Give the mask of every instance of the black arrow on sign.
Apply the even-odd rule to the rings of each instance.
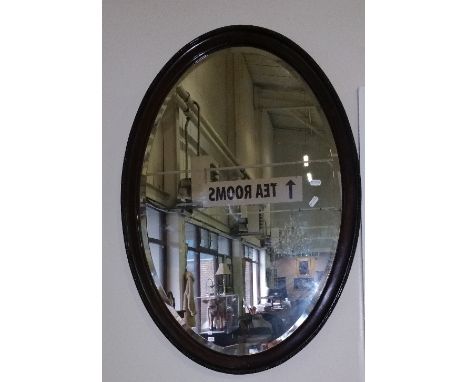
[[[291,180],[289,180],[286,184],[289,188],[289,198],[292,199],[292,186],[296,184]]]

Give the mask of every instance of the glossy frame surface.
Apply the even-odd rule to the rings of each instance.
[[[310,342],[323,326],[335,306],[347,279],[353,259],[359,234],[361,190],[358,157],[350,125],[341,102],[328,79],[312,58],[294,42],[275,32],[254,26],[229,26],[212,31],[197,38],[181,49],[163,68],[151,84],[142,101],[137,113],[129,136],[123,166],[121,189],[121,210],[125,244],[129,263],[137,289],[151,317],[167,338],[185,355],[201,365],[217,371],[234,374],[254,373],[274,367],[286,361]],[[328,120],[336,145],[341,172],[342,192],[342,211],[340,233],[334,263],[324,289],[310,315],[294,333],[272,349],[249,356],[232,356],[213,351],[194,339],[173,317],[157,291],[146,260],[141,229],[140,201],[140,189],[141,173],[146,146],[156,116],[168,93],[186,71],[203,57],[222,49],[243,46],[258,48],[278,56],[299,73],[316,96]]]

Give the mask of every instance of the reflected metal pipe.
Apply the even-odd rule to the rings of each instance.
[[[188,168],[188,124],[190,120],[187,116],[185,126],[184,130],[185,128],[184,134],[185,132],[185,177],[188,178],[189,169]]]
[[[249,165],[243,165],[223,167],[212,168],[208,168],[199,170],[188,170],[191,172],[217,171],[230,170],[234,170],[238,169],[241,170],[247,168],[252,168],[273,167],[291,165],[299,164],[303,164],[302,159],[301,161],[283,162],[269,163],[265,164]],[[148,175],[156,175],[173,174],[177,174],[185,171],[183,170],[173,170],[169,171],[162,171],[151,173],[146,174]],[[333,159],[317,159],[313,160],[309,160],[308,163],[328,163],[333,162]]]
[[[203,129],[205,134],[208,138],[214,145],[221,154],[230,162],[234,164],[238,164],[238,161],[224,141],[210,123],[200,114],[199,118],[200,122],[200,129]],[[190,117],[193,121],[197,120],[197,116],[194,103],[190,98],[190,94],[183,87],[179,86],[176,88],[175,101],[188,117]]]
[[[199,104],[195,101],[193,101],[194,104],[197,108],[197,156],[200,156],[200,108]]]

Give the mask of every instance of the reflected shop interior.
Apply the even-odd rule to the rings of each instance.
[[[333,264],[339,235],[341,218],[341,183],[339,163],[333,136],[323,110],[309,87],[293,69],[279,58],[265,51],[248,47],[236,47],[222,50],[204,57],[181,78],[167,96],[157,115],[146,149],[142,172],[140,195],[143,241],[148,265],[159,293],[174,318],[196,340],[217,352],[238,356],[258,353],[274,347],[294,332],[310,314],[323,289]]]

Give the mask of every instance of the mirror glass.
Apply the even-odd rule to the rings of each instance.
[[[154,121],[154,125],[147,144],[141,176],[140,201],[142,240],[155,287],[174,318],[196,340],[215,351],[235,356],[255,354],[274,347],[298,329],[313,309],[322,292],[334,261],[341,221],[341,179],[336,147],[327,119],[313,92],[294,69],[279,58],[265,51],[249,47],[223,49],[203,57],[184,74],[168,94]]]

